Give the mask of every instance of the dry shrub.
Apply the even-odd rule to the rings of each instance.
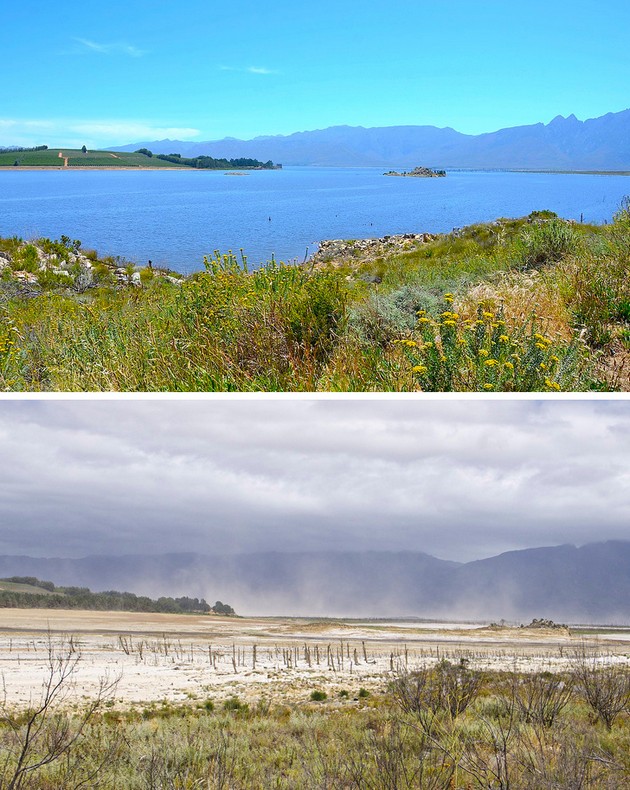
[[[619,715],[630,710],[630,670],[625,666],[608,662],[605,658],[583,647],[575,653],[575,666],[574,670],[575,682],[579,693],[589,705],[608,730],[612,728],[613,724]]]
[[[516,675],[513,679],[513,692],[518,709],[526,722],[537,724],[547,728],[552,726],[554,722],[570,701],[572,696],[573,680],[571,676],[564,678],[549,672],[535,672],[519,679]]]
[[[495,310],[502,304],[505,321],[510,325],[517,326],[525,324],[533,314],[537,315],[543,331],[554,338],[569,342],[574,336],[570,314],[559,294],[558,284],[549,271],[529,271],[521,273],[506,273],[493,283],[481,283],[469,290],[458,305],[461,313],[466,319],[474,320],[478,304],[484,302]]]
[[[584,330],[587,342],[594,347],[607,347],[616,335],[618,326],[630,321],[630,279],[628,275],[628,259],[625,253],[613,250],[607,255],[586,254],[578,258],[571,258],[558,265],[558,276],[561,281],[566,300],[572,312],[576,325]]]

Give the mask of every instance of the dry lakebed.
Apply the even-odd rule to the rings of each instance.
[[[3,609],[0,613],[0,674],[7,705],[21,707],[37,700],[48,675],[51,656],[78,658],[68,689],[67,701],[77,703],[92,698],[102,678],[118,679],[113,703],[118,707],[140,706],[166,701],[172,703],[207,699],[220,700],[233,696],[252,702],[263,698],[273,702],[307,700],[314,688],[333,694],[343,689],[355,694],[362,688],[372,692],[384,690],[395,671],[423,666],[443,658],[454,660],[467,659],[471,665],[482,669],[532,671],[565,669],[578,649],[593,648],[607,662],[630,664],[630,627],[572,627],[568,628],[487,626],[475,623],[363,620],[228,617],[115,612]]]

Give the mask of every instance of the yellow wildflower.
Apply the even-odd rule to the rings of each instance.
[[[482,348],[482,349],[479,350],[479,355],[482,356],[488,356],[489,353],[488,350]]]
[[[427,372],[427,367],[423,365],[415,365],[412,369],[413,372],[419,374],[423,374]]]
[[[484,389],[488,390],[492,390],[493,389],[493,385],[491,383],[488,383],[484,384]]]
[[[508,342],[509,338],[507,335],[502,335],[499,337],[499,341],[504,343]]]
[[[485,365],[490,366],[494,366],[498,364],[498,362],[496,359],[490,358],[491,359],[486,359],[484,362]]]

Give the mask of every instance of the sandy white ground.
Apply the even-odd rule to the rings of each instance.
[[[92,698],[102,677],[119,678],[115,694],[116,705],[144,705],[160,701],[221,700],[232,695],[253,702],[263,698],[273,701],[307,699],[314,688],[334,693],[344,689],[356,694],[361,687],[371,690],[383,689],[394,672],[403,667],[413,668],[443,658],[467,658],[473,667],[493,669],[562,669],[570,664],[572,654],[585,643],[599,652],[603,660],[630,663],[630,630],[601,631],[588,635],[541,629],[486,629],[463,624],[449,625],[371,622],[316,621],[275,618],[224,618],[204,616],[0,609],[0,676],[7,704],[21,706],[38,699],[48,672],[50,654],[79,656],[69,700],[78,702]]]

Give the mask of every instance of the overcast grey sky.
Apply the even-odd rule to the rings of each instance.
[[[294,400],[218,400],[0,401],[0,554],[76,557],[92,554],[160,553],[190,551],[214,554],[266,550],[416,550],[463,562],[516,548],[630,538],[630,401],[582,401]]]

